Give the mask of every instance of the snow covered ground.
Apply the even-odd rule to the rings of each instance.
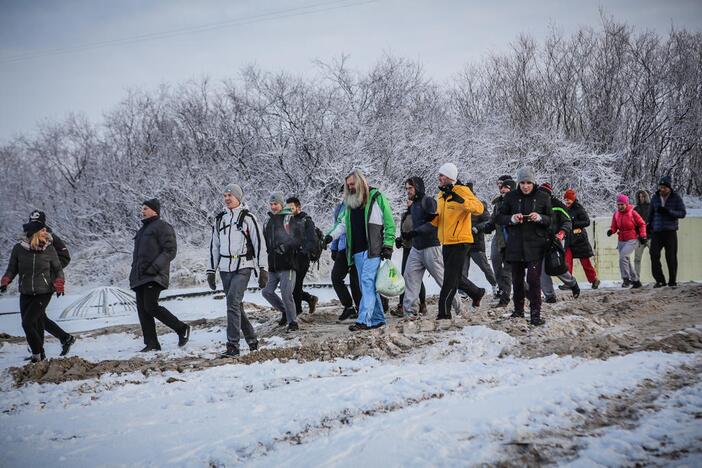
[[[229,466],[239,464],[254,466],[461,466],[512,460],[519,455],[511,448],[538,443],[544,432],[561,432],[566,435],[593,412],[604,411],[610,400],[644,383],[664,379],[666,372],[701,362],[697,354],[636,353],[603,361],[551,356],[530,360],[499,356],[513,340],[509,335],[482,327],[470,327],[448,335],[440,344],[420,349],[401,359],[383,362],[370,358],[305,363],[272,361],[249,365],[229,365],[186,373],[107,375],[95,380],[47,384],[31,384],[15,390],[5,378],[0,401],[0,436],[3,466]],[[615,427],[578,439],[578,450],[566,459],[579,466],[625,464],[648,459],[646,449],[698,446],[702,432],[697,419],[702,402],[702,388],[699,383],[663,400],[663,409],[633,428]],[[699,451],[688,456],[693,465],[702,462]]]

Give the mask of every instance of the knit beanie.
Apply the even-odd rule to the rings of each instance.
[[[34,210],[30,215],[29,219],[30,223],[32,221],[37,221],[43,224],[46,224],[46,216],[44,212],[38,210]]]
[[[534,184],[536,183],[535,173],[532,167],[527,166],[520,168],[517,172],[517,177],[516,182],[530,182]]]
[[[452,163],[444,163],[439,169],[439,174],[443,175],[447,177],[452,180],[456,181],[458,178],[458,171],[456,165]]]
[[[277,203],[284,207],[285,203],[283,195],[283,194],[279,192],[272,192],[269,198],[269,203]]]
[[[232,183],[225,186],[223,193],[230,193],[240,202],[244,201],[243,200],[243,191],[241,187],[237,184]]]
[[[659,180],[658,185],[660,186],[662,185],[667,187],[672,190],[672,180],[671,176],[667,175],[663,175]]]
[[[499,181],[503,182],[507,180],[512,180],[512,176],[510,175],[503,175],[498,178]]]
[[[547,182],[540,184],[540,189],[544,191],[550,195],[553,193],[553,189],[551,184]]]
[[[23,231],[29,239],[36,233],[42,229],[45,228],[45,224],[41,222],[37,221],[30,221],[29,223],[23,224]]]
[[[624,204],[628,205],[629,204],[629,200],[628,196],[622,193],[620,193],[616,198],[617,204]]]
[[[154,199],[149,199],[144,201],[142,204],[150,208],[158,214],[160,214],[160,203],[158,199],[156,198],[152,198]]]
[[[567,189],[564,194],[564,199],[572,201],[576,201],[576,192],[572,189]]]
[[[516,188],[516,183],[515,181],[511,179],[507,179],[502,182],[502,187],[509,187],[510,191],[514,191]]]

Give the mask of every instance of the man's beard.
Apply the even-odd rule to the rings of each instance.
[[[349,189],[345,197],[345,205],[351,209],[355,209],[363,205],[363,196],[362,192],[354,189],[353,191]]]

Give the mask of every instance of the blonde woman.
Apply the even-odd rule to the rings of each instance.
[[[32,221],[23,225],[24,238],[13,247],[8,267],[0,282],[0,292],[4,293],[15,276],[19,276],[20,308],[23,328],[32,354],[31,362],[38,362],[45,359],[44,344],[44,322],[45,312],[53,293],[59,296],[64,294],[64,276],[57,252],[51,244],[51,237],[44,224],[38,221]]]

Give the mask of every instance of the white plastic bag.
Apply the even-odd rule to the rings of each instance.
[[[379,267],[376,278],[376,291],[383,296],[388,297],[393,297],[398,296],[404,292],[405,288],[405,283],[400,271],[390,260],[384,260]]]

